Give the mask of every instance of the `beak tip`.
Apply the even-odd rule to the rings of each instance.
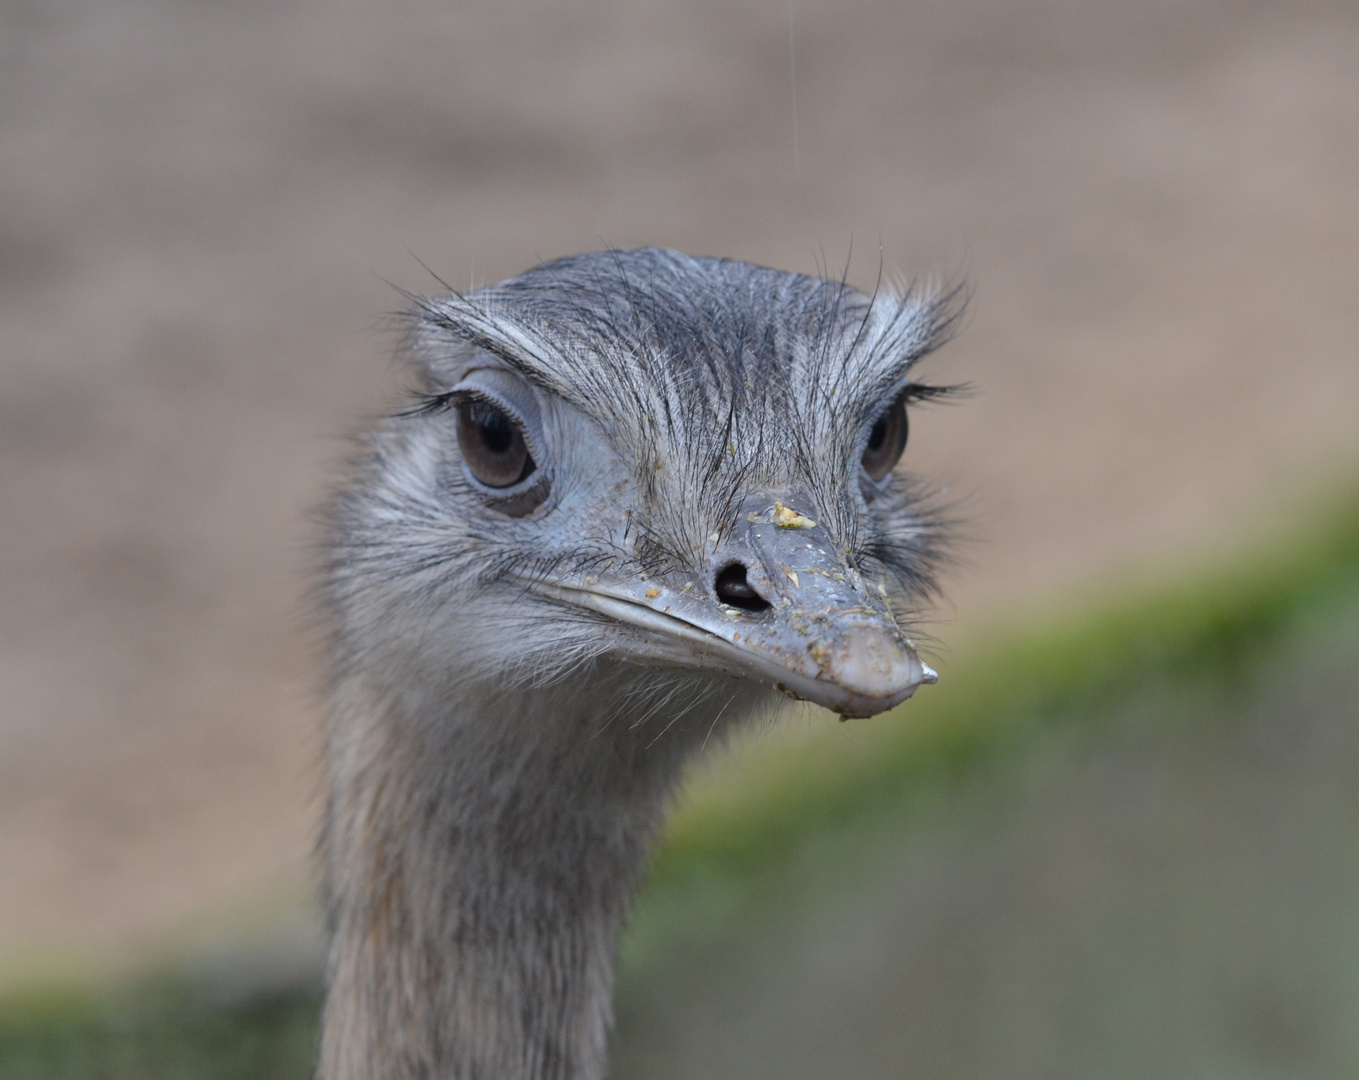
[[[845,688],[869,697],[887,697],[898,691],[905,685],[916,685],[925,678],[925,669],[915,651],[897,637],[876,626],[860,625],[847,628],[837,644],[825,674]]]
[[[846,631],[821,671],[821,679],[835,687],[837,700],[829,706],[844,717],[868,717],[894,707],[912,696],[920,684],[937,682],[937,674],[920,660],[914,649],[897,637],[872,626],[856,626]]]

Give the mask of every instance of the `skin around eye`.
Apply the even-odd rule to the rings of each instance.
[[[881,481],[888,475],[900,459],[907,443],[908,433],[908,424],[904,399],[898,398],[875,422],[870,432],[862,459],[862,467],[871,480]]]
[[[467,467],[477,480],[491,488],[505,488],[517,484],[533,473],[536,467],[518,423],[502,409],[482,399],[467,398],[457,404],[457,432],[460,449]]]

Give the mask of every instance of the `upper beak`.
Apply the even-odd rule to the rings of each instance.
[[[626,580],[609,576],[535,588],[645,631],[632,649],[638,661],[700,667],[764,681],[794,697],[822,705],[846,717],[872,716],[908,699],[921,683],[933,683],[938,677],[921,659],[893,618],[885,593],[849,567],[822,525],[797,510],[797,502],[758,492],[747,501],[737,524],[726,540],[711,546],[702,574],[678,580],[666,578]],[[729,582],[743,577],[747,589],[732,591]],[[727,585],[719,592],[718,579],[725,569]]]

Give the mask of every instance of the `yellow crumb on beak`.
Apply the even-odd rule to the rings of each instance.
[[[773,522],[776,526],[786,528],[812,528],[816,525],[815,521],[776,501],[774,505],[774,511],[772,517]]]
[[[648,598],[655,598],[660,595],[660,591],[654,588],[650,588],[645,591],[645,596]]]

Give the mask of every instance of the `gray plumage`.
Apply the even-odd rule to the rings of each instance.
[[[911,382],[911,366],[949,333],[956,311],[946,299],[909,292],[870,298],[841,283],[660,250],[606,252],[558,260],[490,289],[413,301],[404,353],[420,385],[415,402],[368,434],[362,454],[332,501],[323,598],[332,634],[332,709],[326,748],[328,796],[323,844],[333,938],[321,1065],[324,1080],[596,1080],[603,1075],[616,937],[682,765],[713,736],[771,707],[780,691],[857,716],[882,711],[933,678],[901,629],[931,590],[941,533],[909,479],[889,471],[905,437],[905,402],[940,392]]]

